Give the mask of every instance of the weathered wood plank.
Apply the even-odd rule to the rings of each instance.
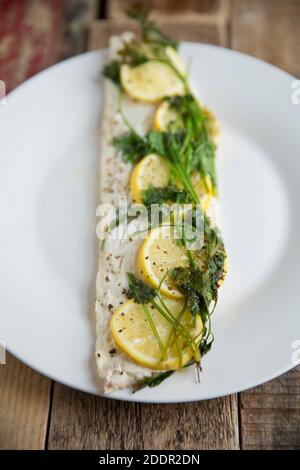
[[[223,398],[195,403],[159,406],[157,405],[144,405],[142,409],[142,425],[145,449],[173,449],[177,450],[196,449],[239,449],[239,436],[237,406],[237,398],[234,394]]]
[[[188,16],[187,18],[162,20],[157,22],[165,33],[178,40],[183,40],[207,43],[211,44],[227,46],[229,42],[227,23],[226,17],[218,18],[218,21],[212,20],[200,19],[196,21],[193,16]],[[92,24],[89,37],[89,50],[107,47],[109,39],[111,35],[118,35],[126,30],[139,31],[135,23],[129,20],[100,20]]]
[[[300,73],[300,44],[299,40],[300,20],[300,2],[296,0],[281,1],[277,0],[233,0],[232,7],[231,44],[234,49],[251,54],[278,66],[299,77]],[[255,389],[240,394],[241,438],[241,446],[245,449],[273,449],[300,448],[300,367],[275,380]]]
[[[235,396],[203,402],[187,404],[165,405],[138,404],[118,401],[91,396],[56,384],[54,396],[48,447],[50,449],[153,449],[237,449],[239,445],[238,439],[237,401]]]
[[[24,449],[43,449],[46,435],[50,396],[51,381],[26,366],[7,353],[7,361],[6,365],[0,365],[0,449],[15,449],[19,450]]]
[[[180,0],[147,0],[147,5],[151,10],[153,17],[160,17],[163,15],[173,16],[174,15],[185,15],[192,12],[193,15],[202,14],[214,14],[219,11],[222,7],[223,0],[187,0],[183,2]],[[116,19],[117,18],[126,19],[126,11],[137,3],[135,0],[109,0],[107,7],[107,17]]]
[[[232,37],[231,42],[232,48],[255,56],[273,64],[295,75],[300,76],[300,43],[299,39],[300,21],[300,4],[299,0],[288,0],[284,1],[280,0],[233,0],[232,7],[232,22],[231,29]]]
[[[249,391],[240,394],[241,418],[241,444],[243,449],[300,449],[300,367],[299,367],[275,380]]]

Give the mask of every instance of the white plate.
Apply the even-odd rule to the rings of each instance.
[[[95,235],[98,175],[98,135],[101,101],[100,74],[104,51],[85,54],[52,67],[25,83],[12,93],[0,110],[0,207],[1,219],[0,242],[1,252],[0,275],[0,339],[6,343],[8,350],[36,370],[67,385],[95,394],[99,393],[94,367],[94,324],[95,272],[97,257],[97,241]],[[229,255],[229,274],[222,291],[213,324],[216,339],[212,350],[203,360],[202,384],[196,384],[192,369],[176,374],[156,389],[146,389],[133,395],[128,390],[113,394],[114,398],[150,402],[176,402],[206,399],[239,391],[266,381],[293,367],[293,342],[300,339],[299,293],[300,259],[299,241],[300,237],[300,108],[291,101],[293,78],[280,70],[248,56],[216,47],[185,43],[181,48],[185,59],[193,58],[191,76],[199,91],[199,96],[217,115],[221,123],[223,135],[218,159],[223,231]]]

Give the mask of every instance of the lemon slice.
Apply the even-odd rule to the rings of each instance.
[[[181,80],[173,69],[167,65],[158,61],[152,60],[136,67],[131,67],[125,64],[121,66],[121,71],[120,73],[122,86],[131,97],[137,100],[147,102],[156,102],[161,100],[166,96],[171,96],[184,93],[184,87]]]
[[[220,138],[220,126],[218,121],[214,114],[207,108],[205,106],[203,109],[204,114],[207,119],[207,126],[208,132],[212,140],[215,144],[217,146],[218,146]]]
[[[158,107],[155,113],[154,118],[154,128],[159,131],[163,131],[167,130],[170,126],[173,131],[183,126],[182,120],[177,112],[171,107],[167,101],[163,101]]]
[[[142,202],[142,191],[146,190],[150,185],[157,187],[163,187],[167,185],[169,178],[170,170],[170,166],[168,162],[161,157],[156,154],[150,154],[142,159],[134,168],[131,175],[130,184],[130,188],[131,192],[134,202],[138,203]]]
[[[177,267],[185,267],[189,266],[189,261],[185,248],[179,244],[175,234],[176,229],[168,225],[163,225],[152,230],[144,241],[138,253],[137,265],[139,273],[143,280],[156,288],[160,287],[160,292],[168,297],[180,299],[183,296],[174,285],[167,272]]]
[[[173,327],[159,312],[150,305],[145,305],[155,326],[157,332],[165,350],[165,358],[163,355],[156,336],[155,336],[145,313],[144,307],[140,304],[135,303],[134,300],[129,300],[116,310],[111,318],[110,325],[111,332],[117,347],[131,357],[134,361],[143,366],[156,370],[175,370],[181,368],[192,358],[193,354],[192,348],[186,345],[184,338],[180,335],[174,335]],[[189,310],[183,311],[185,303],[181,300],[164,299],[164,302],[175,318],[180,319],[180,323],[193,339],[196,344],[199,344],[203,327],[200,317],[193,318]]]
[[[168,183],[170,172],[170,164],[161,157],[156,154],[150,154],[143,158],[133,169],[130,180],[130,189],[134,203],[142,203],[142,192],[148,188],[151,185],[155,187],[165,187]],[[212,189],[207,190],[207,187],[211,189],[211,184],[209,179],[207,180],[205,185],[198,171],[192,175],[191,181],[201,201],[204,212],[207,211],[210,205],[213,193]],[[182,188],[182,186],[179,182],[177,187]]]
[[[169,106],[169,102],[163,101],[158,107],[155,113],[154,118],[154,128],[159,131],[164,131],[171,126],[171,129],[177,129],[183,126],[182,120],[177,112]],[[202,107],[204,115],[207,119],[207,126],[208,132],[215,145],[218,145],[219,141],[220,131],[220,127],[218,121],[212,112],[206,107]]]
[[[198,171],[197,171],[192,174],[191,180],[194,188],[197,194],[199,195],[202,207],[205,212],[207,212],[210,206],[213,195],[213,190],[210,178],[208,175],[204,183],[203,179]]]

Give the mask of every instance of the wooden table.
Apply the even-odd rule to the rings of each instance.
[[[114,401],[85,394],[53,382],[35,372],[8,354],[7,364],[0,367],[0,449],[214,449],[273,449],[300,448],[300,367],[264,385],[242,393],[199,403],[170,405],[146,405]],[[281,67],[296,76],[300,77],[300,0],[219,0],[192,2],[182,2],[187,6],[184,15],[179,11],[168,15],[163,7],[170,8],[171,0],[163,2],[147,2],[155,5],[159,4],[163,11],[154,11],[164,29],[182,39],[213,43],[248,53]],[[112,0],[105,8],[101,8],[101,15],[110,18],[92,24],[89,48],[104,47],[110,34],[122,30],[127,22],[122,12],[129,1],[123,1],[121,9],[119,0]]]

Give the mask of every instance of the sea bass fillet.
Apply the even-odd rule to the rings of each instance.
[[[139,380],[152,375],[153,371],[138,365],[122,352],[116,350],[109,326],[109,322],[113,312],[125,299],[124,292],[128,284],[126,273],[131,272],[136,273],[135,256],[142,240],[133,240],[129,237],[121,240],[112,230],[103,244],[100,240],[98,271],[96,285],[97,296],[96,305],[96,330],[97,335],[96,350],[97,369],[105,392],[108,393],[118,389],[129,387]],[[129,187],[129,182],[132,165],[124,162],[112,144],[112,138],[126,132],[127,128],[119,111],[119,92],[116,86],[107,79],[103,79],[103,86],[104,104],[102,114],[101,145],[100,150],[100,203],[111,204],[117,208],[119,203],[119,197],[126,196],[130,204]],[[122,106],[128,120],[133,123],[137,131],[142,134],[149,130],[152,122],[155,109],[155,105],[140,103],[125,96],[122,101]],[[107,60],[113,59],[124,41],[128,40],[133,36],[129,33],[125,33],[120,37],[111,37]],[[128,233],[135,231],[135,220],[128,227]],[[122,223],[117,230],[122,232]]]
[[[130,387],[148,377],[152,376],[158,372],[137,364],[126,354],[116,347],[109,325],[112,315],[126,300],[126,290],[128,286],[127,273],[132,273],[138,278],[136,262],[136,257],[143,240],[133,236],[140,228],[140,218],[135,218],[126,224],[121,220],[107,232],[104,240],[100,240],[98,270],[96,284],[97,295],[96,306],[96,354],[97,370],[105,393],[109,393],[119,389]],[[140,136],[152,129],[154,117],[157,105],[142,102],[132,99],[126,94],[122,95],[122,114],[120,110],[120,90],[109,80],[105,78],[103,82],[103,90],[104,100],[102,118],[100,161],[100,203],[110,205],[117,209],[120,204],[120,198],[126,198],[129,206],[132,201],[129,188],[132,164],[123,161],[116,148],[112,144],[113,138],[121,135],[128,131],[128,123],[133,126],[135,130]],[[134,36],[130,33],[124,33],[121,37],[111,37],[107,60],[111,62],[125,43],[131,41]],[[214,226],[216,223],[216,198],[212,197],[208,215]]]

